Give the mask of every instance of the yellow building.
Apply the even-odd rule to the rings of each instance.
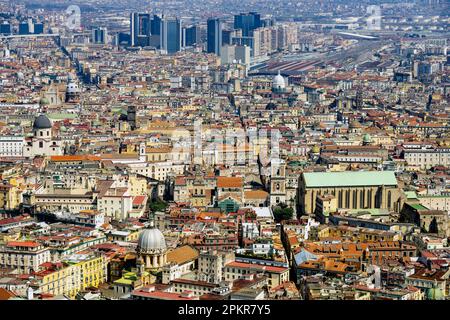
[[[10,210],[18,207],[20,203],[20,191],[21,191],[17,186],[15,179],[10,179],[10,181],[4,181],[6,182],[0,184],[0,209]]]
[[[79,291],[83,290],[89,287],[98,287],[102,283],[107,282],[107,261],[104,255],[86,254],[75,254],[71,256],[65,261],[70,265],[74,266],[80,270],[80,278]]]
[[[34,274],[35,278],[30,285],[36,292],[40,293],[51,294],[55,296],[60,295],[64,295],[73,299],[80,290],[81,286],[81,269],[76,265],[70,265],[66,263],[57,263],[48,262],[39,266],[40,270]]]
[[[144,178],[139,178],[135,176],[130,175],[129,180],[130,188],[130,192],[132,196],[147,195],[147,180]]]

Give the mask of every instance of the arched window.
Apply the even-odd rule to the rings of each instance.
[[[353,192],[353,198],[352,200],[353,204],[353,208],[356,209],[357,207],[357,192],[355,189]]]
[[[342,190],[339,190],[338,193],[338,207],[341,208],[342,208],[343,200]]]
[[[372,208],[372,192],[371,188],[368,192],[368,207],[371,208]]]
[[[43,148],[43,142],[41,141],[39,141],[39,148]]]

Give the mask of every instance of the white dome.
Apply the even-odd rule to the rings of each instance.
[[[80,90],[78,86],[75,82],[69,82],[68,86],[67,87],[67,92],[70,93],[79,93]]]
[[[151,254],[156,253],[163,253],[166,249],[166,244],[164,236],[160,230],[153,227],[148,229],[144,229],[140,234],[138,240],[137,252],[142,253],[149,253]]]
[[[283,77],[283,75],[282,77],[279,71],[278,74],[274,77],[273,82],[273,83],[272,87],[276,89],[284,89],[286,85],[285,86],[285,81]]]

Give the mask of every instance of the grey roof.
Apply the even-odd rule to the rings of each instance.
[[[166,250],[166,244],[164,236],[160,230],[152,226],[151,228],[143,230],[140,234],[138,240],[138,248],[139,252],[146,253],[158,253]]]
[[[36,129],[47,129],[52,128],[52,126],[51,122],[48,118],[48,117],[43,114],[40,114],[35,120],[33,124],[33,128]]]
[[[301,265],[303,262],[311,260],[317,260],[317,256],[310,252],[303,249],[301,251],[295,255],[294,256],[295,261],[297,265]]]

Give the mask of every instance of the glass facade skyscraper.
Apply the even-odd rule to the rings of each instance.
[[[234,28],[237,29],[241,29],[242,31],[242,36],[247,37],[247,36],[251,36],[251,34],[253,30],[262,26],[260,14],[253,12],[251,12],[247,14],[246,13],[242,13],[234,16]]]
[[[161,49],[166,51],[168,54],[175,53],[181,50],[182,37],[181,24],[181,20],[174,18],[162,18],[160,26],[160,45]]]
[[[136,13],[131,13],[130,18],[130,46],[148,46],[150,41],[151,29],[151,18],[150,14],[144,13],[140,13],[134,12]]]
[[[207,20],[207,52],[210,53],[214,53],[219,56],[220,56],[221,52],[222,42],[222,36],[223,24],[221,20],[219,19],[212,18]]]

